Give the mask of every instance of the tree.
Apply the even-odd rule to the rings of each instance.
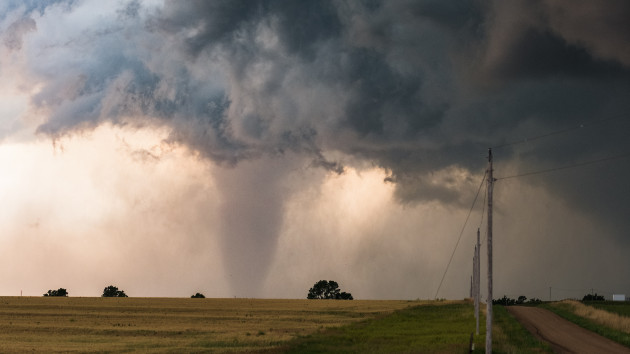
[[[494,299],[492,300],[493,304],[497,305],[510,306],[514,305],[518,302],[514,299],[509,298],[505,295],[500,299]]]
[[[346,300],[353,300],[353,298],[351,294],[346,292],[341,292],[337,298],[337,299]]]
[[[353,300],[351,293],[341,292],[339,286],[337,282],[333,281],[320,280],[311,288],[309,290],[307,297],[307,299],[334,299],[349,300]]]
[[[517,304],[521,304],[525,303],[525,302],[527,299],[527,297],[523,295],[519,296],[516,302]]]
[[[538,304],[542,303],[542,300],[541,300],[537,298],[532,298],[527,301],[528,304]]]
[[[58,290],[48,290],[48,292],[42,295],[46,297],[48,296],[59,297],[67,297],[68,295],[68,294],[67,290],[63,288],[59,288]]]
[[[605,300],[604,296],[600,295],[597,295],[597,293],[593,294],[588,294],[583,297],[582,301],[605,301]]]
[[[102,297],[128,297],[123,290],[117,290],[119,289],[115,286],[111,285],[107,287],[105,287],[103,292]]]
[[[201,293],[197,292],[196,294],[191,296],[191,298],[205,298],[205,296]]]

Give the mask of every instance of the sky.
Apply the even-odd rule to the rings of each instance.
[[[265,1],[7,0],[0,2],[0,272],[0,296],[39,296],[49,289],[67,288],[70,296],[99,296],[105,286],[116,285],[130,296],[186,297],[200,291],[208,297],[303,298],[317,280],[334,280],[356,299],[460,299],[468,296],[477,228],[482,231],[482,289],[486,289],[486,181],[488,147],[493,149],[495,179],[493,205],[494,297],[580,298],[591,291],[611,297],[613,293],[630,294],[630,187],[630,116],[630,3],[624,0],[511,0],[465,1],[447,0]]]

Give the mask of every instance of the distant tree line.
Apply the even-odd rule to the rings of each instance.
[[[509,306],[527,304],[537,304],[542,303],[542,299],[534,298],[528,300],[525,296],[520,296],[516,299],[510,299],[505,294],[502,298],[493,300],[493,304],[498,305]],[[588,294],[583,296],[582,300],[583,302],[594,301],[605,301],[605,297],[596,293],[594,294]]]
[[[124,291],[113,285],[105,287],[101,296],[102,297],[128,297]],[[42,295],[47,297],[51,296],[52,297],[67,297],[69,294],[67,290],[63,288],[59,288],[58,290],[48,290],[48,292]],[[191,298],[206,298],[202,293],[197,292],[197,293],[191,296]]]
[[[582,301],[605,301],[605,300],[604,296],[600,295],[599,296],[596,292],[595,294],[589,294],[585,295],[582,299]]]
[[[494,304],[492,305],[499,305],[508,306],[528,304],[539,304],[543,301],[537,298],[533,298],[528,300],[526,296],[521,295],[517,299],[513,299],[509,298],[505,295],[504,294],[503,298],[497,299],[493,299],[492,303]]]
[[[118,289],[116,286],[111,285],[104,288],[103,292],[102,297],[128,297],[124,291]],[[69,294],[67,290],[63,288],[59,288],[58,290],[47,290],[49,291],[42,296],[49,297],[47,296],[56,297],[67,297]]]

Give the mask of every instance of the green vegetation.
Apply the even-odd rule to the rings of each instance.
[[[469,347],[471,330],[474,330],[474,315],[470,302],[437,302],[430,305],[421,305],[398,311],[388,316],[382,316],[343,327],[325,330],[296,340],[290,343],[286,350],[290,353],[360,352],[384,353],[417,351],[428,352],[466,352]],[[476,336],[475,341],[475,348],[483,348],[484,342],[484,336]]]
[[[572,302],[565,301],[559,302],[547,303],[541,306],[578,325],[624,345],[630,347],[630,333],[623,332],[612,328],[594,320],[576,314],[576,307]],[[618,311],[628,311],[628,309],[622,309],[624,305],[615,305]],[[589,303],[590,306],[593,303]]]
[[[504,306],[493,306],[494,319],[493,332],[493,352],[500,353],[550,353],[554,351],[546,344],[540,341],[535,337],[509,313]]]
[[[599,302],[589,302],[588,305],[598,309],[604,310],[613,313],[623,316],[630,317],[630,302],[610,301],[603,301]]]

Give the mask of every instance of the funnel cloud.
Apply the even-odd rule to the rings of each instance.
[[[74,283],[41,286],[88,289],[80,280],[97,273],[104,284],[124,277],[138,294],[180,294],[160,282],[174,282],[191,293],[202,290],[211,296],[268,297],[302,297],[318,279],[334,279],[358,298],[426,298],[433,297],[486,168],[487,148],[493,148],[497,178],[571,166],[575,168],[498,180],[495,191],[496,294],[547,297],[549,286],[558,288],[557,297],[581,297],[587,288],[604,292],[629,292],[627,276],[629,178],[627,137],[630,88],[630,5],[624,0],[578,1],[377,1],[141,1],[6,1],[0,6],[0,156],[3,165],[19,166],[33,187],[26,188],[17,177],[0,185],[14,217],[4,220],[4,249],[38,257],[47,247],[71,262],[89,262],[82,274],[63,276],[71,266],[59,264],[58,280]],[[482,217],[483,188],[439,297],[464,297],[468,292],[469,267],[477,226],[485,227]],[[121,267],[104,272],[79,255],[118,250]],[[77,192],[93,198],[71,197],[68,181],[78,184]],[[93,214],[77,214],[77,205],[88,205]],[[24,273],[37,279],[38,263]],[[195,276],[176,276],[191,267]],[[19,287],[13,277],[3,288]],[[38,177],[44,171],[52,176],[49,181]]]

